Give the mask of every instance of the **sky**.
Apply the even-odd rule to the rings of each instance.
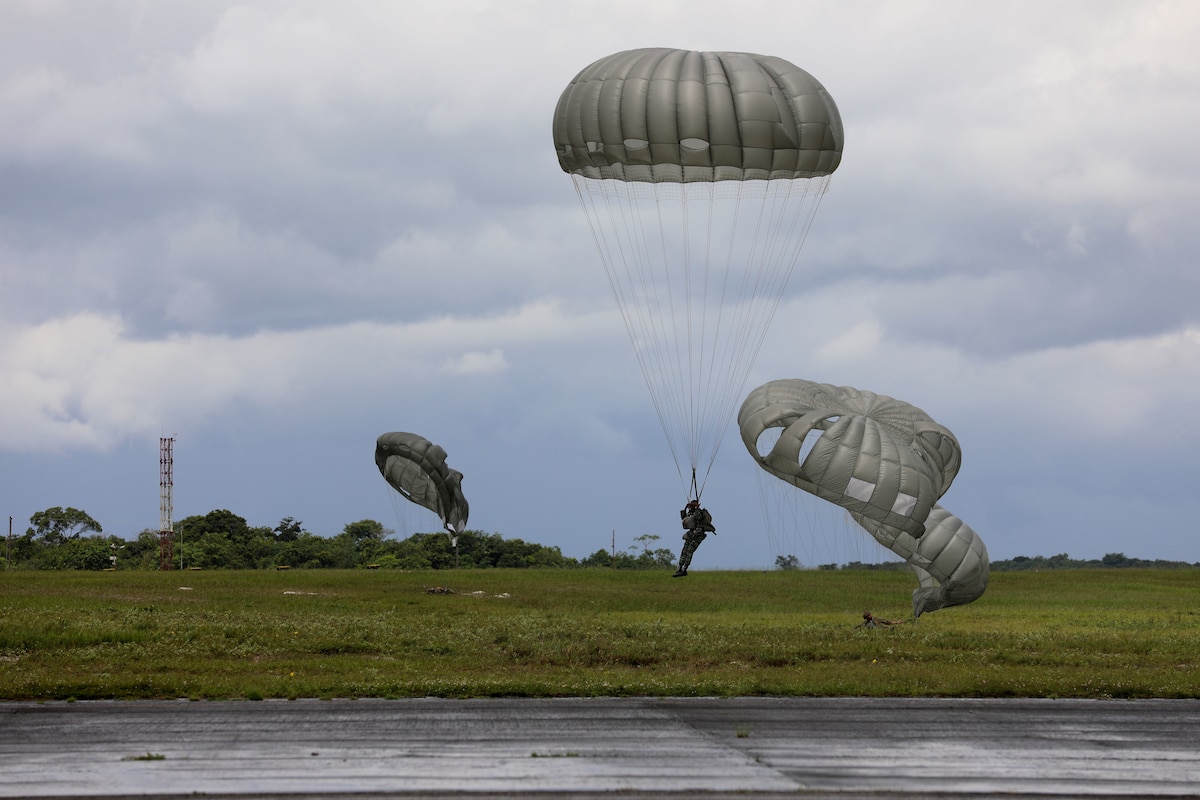
[[[159,527],[159,438],[174,438],[174,520],[227,508],[256,526],[275,527],[285,516],[326,537],[361,519],[376,519],[400,537],[441,527],[433,514],[399,500],[375,469],[374,440],[384,431],[416,431],[445,447],[472,507],[469,528],[555,547],[575,559],[658,535],[656,546],[677,549],[687,484],[668,448],[572,184],[555,159],[550,122],[558,96],[577,71],[609,53],[646,46],[777,54],[813,74],[836,100],[845,128],[845,150],[744,390],[781,377],[853,386],[913,402],[957,435],[964,466],[941,502],[981,535],[993,559],[1060,554],[1200,561],[1200,414],[1200,58],[1200,6],[1186,1],[960,3],[954,0],[492,2],[9,0],[0,5],[0,508],[20,535],[38,510],[75,506],[124,539]],[[718,531],[696,554],[693,570],[771,568],[775,557],[754,470],[732,420],[703,494]]]

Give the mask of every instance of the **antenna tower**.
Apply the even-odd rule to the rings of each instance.
[[[160,519],[159,542],[159,570],[171,570],[173,566],[173,525],[172,521],[173,507],[173,438],[160,438]]]

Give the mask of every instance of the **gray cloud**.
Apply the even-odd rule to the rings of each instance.
[[[195,514],[226,506],[262,525],[291,514],[331,532],[357,518],[396,516],[373,472],[368,446],[383,429],[429,429],[469,471],[474,523],[586,555],[618,536],[660,531],[671,547],[680,487],[576,200],[550,149],[550,115],[562,86],[588,62],[618,49],[655,45],[777,53],[814,72],[838,99],[848,146],[751,380],[797,377],[856,385],[916,402],[963,439],[967,467],[945,501],[985,538],[994,557],[1063,551],[1084,558],[1110,552],[1198,560],[1187,538],[1190,501],[1160,487],[1187,473],[1200,428],[1189,413],[1200,393],[1196,210],[1200,202],[1198,71],[1193,52],[1200,16],[1188,3],[1031,2],[986,9],[952,2],[787,7],[775,4],[661,3],[623,14],[606,4],[436,4],[415,8],[365,2],[131,3],[56,4],[28,1],[0,8],[0,414],[0,471],[14,518],[54,505],[80,505],[106,524],[155,525],[154,436],[180,435],[181,508]],[[740,441],[724,444],[707,495],[723,534],[704,546],[711,565],[769,565],[772,560]],[[599,530],[580,530],[578,507],[598,503],[609,511]],[[92,469],[129,474],[129,482],[89,490]],[[528,501],[529,475],[544,476],[539,502]],[[1134,542],[1121,538],[1133,526],[1149,529]],[[1170,437],[1153,433],[1171,418]]]

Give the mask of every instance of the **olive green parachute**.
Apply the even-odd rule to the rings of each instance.
[[[750,53],[690,51],[664,48],[651,48],[620,52],[601,59],[581,71],[562,93],[554,115],[554,141],[562,170],[591,178],[612,178],[628,181],[673,182],[806,178],[830,174],[839,166],[843,145],[842,121],[832,97],[812,75],[781,58]]]
[[[988,553],[982,540],[974,530],[938,503],[931,510],[926,520],[926,532],[917,540],[905,532],[854,513],[850,514],[876,541],[903,558],[913,569],[921,584],[913,593],[913,613],[918,617],[924,612],[969,603],[981,596],[987,587],[990,569]]]
[[[774,381],[754,389],[745,399],[737,417],[744,444],[767,472],[848,510],[919,537],[925,532],[924,519],[959,471],[961,460],[960,446],[951,432],[910,404],[870,392],[795,379]],[[760,438],[770,428],[784,429],[768,452],[759,452]]]
[[[887,396],[852,388],[794,379],[772,381],[753,390],[744,401],[737,418],[744,445],[764,470],[796,487],[842,507],[881,544],[907,561],[922,583],[913,596],[914,614],[969,602],[979,597],[987,586],[989,564],[986,549],[975,531],[938,504],[961,467],[961,449],[954,435],[919,408]]]
[[[468,519],[469,507],[461,488],[463,474],[446,465],[447,454],[443,448],[414,433],[392,432],[378,436],[375,452],[375,461],[385,480],[405,498],[436,513],[453,539],[464,530]]]
[[[582,69],[562,91],[553,116],[553,140],[560,167],[572,178],[677,467],[690,466],[693,489],[698,497],[697,470],[706,478],[771,320],[796,265],[807,231],[843,151],[843,127],[834,99],[812,75],[779,57],[745,53],[648,48],[614,53]]]

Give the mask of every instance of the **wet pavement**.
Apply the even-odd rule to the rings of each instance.
[[[437,699],[228,702],[181,701],[0,703],[0,797],[266,796],[491,798],[530,795],[584,797],[610,792],[628,798],[663,796],[723,798],[806,797],[1200,797],[1200,700],[1097,701],[1073,700],[739,698],[616,698],[612,699]]]

